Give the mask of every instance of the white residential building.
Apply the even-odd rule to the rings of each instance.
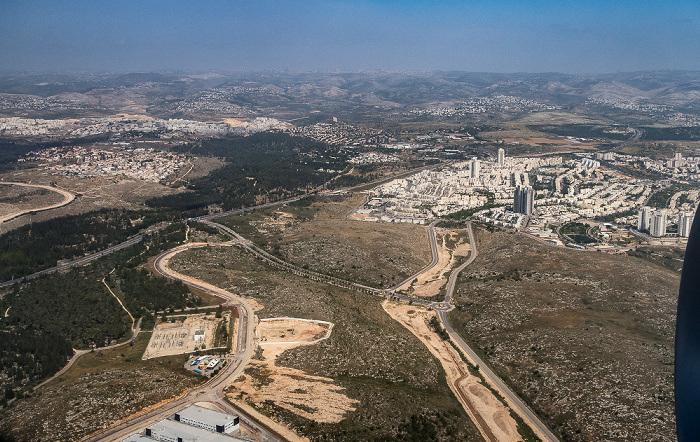
[[[679,216],[678,227],[678,232],[680,237],[685,237],[685,238],[689,237],[689,236],[693,221],[693,212],[680,212]]]
[[[652,212],[650,220],[650,226],[649,230],[652,237],[661,237],[665,236],[666,232],[667,222],[667,215],[666,210],[660,210]]]
[[[651,211],[651,207],[647,206],[643,206],[639,212],[638,217],[638,231],[648,231],[650,227]]]

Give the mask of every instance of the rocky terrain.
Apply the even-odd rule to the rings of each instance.
[[[479,229],[477,233],[479,254],[475,262],[461,273],[454,301],[457,308],[449,315],[455,327],[547,422],[567,440],[675,440],[673,389],[673,342],[679,273],[633,257],[560,249],[542,245],[521,235]]]

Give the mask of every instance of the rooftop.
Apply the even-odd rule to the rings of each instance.
[[[213,425],[219,425],[223,426],[232,421],[236,418],[236,416],[226,413],[213,410],[196,405],[192,405],[178,412],[181,418],[189,419],[207,423]]]
[[[197,442],[201,441],[214,442],[225,442],[246,441],[244,439],[222,433],[217,433],[205,430],[200,428],[169,420],[163,420],[149,427],[153,431],[155,431],[162,435],[167,435],[174,438],[178,438],[185,442]]]

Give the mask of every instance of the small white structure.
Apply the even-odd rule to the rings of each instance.
[[[197,342],[204,342],[205,340],[205,331],[202,329],[196,329],[194,335],[194,341]]]

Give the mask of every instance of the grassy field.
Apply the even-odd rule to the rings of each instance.
[[[350,412],[339,423],[323,423],[304,418],[270,402],[265,403],[262,411],[284,422],[313,440],[480,440],[478,433],[447,386],[441,367],[420,342],[407,330],[383,311],[379,298],[330,286],[298,277],[269,267],[238,248],[211,248],[191,250],[176,256],[171,262],[172,268],[253,299],[263,307],[257,314],[262,318],[284,316],[330,321],[335,324],[331,336],[322,342],[285,351],[277,360],[278,365],[303,370],[306,375],[329,377],[337,385],[344,388],[344,394],[360,402],[355,411]]]
[[[454,326],[496,370],[566,440],[580,441],[595,440],[675,440],[673,397],[673,341],[679,273],[630,256],[611,256],[601,253],[581,252],[545,246],[520,235],[477,229],[479,255],[473,264],[461,273],[455,299],[456,309],[449,314]]]
[[[426,228],[421,226],[404,224],[370,223],[347,219],[346,215],[364,201],[364,195],[356,194],[346,197],[329,197],[305,207],[292,206],[255,212],[247,215],[222,218],[216,221],[229,226],[275,255],[306,268],[345,279],[377,287],[389,287],[403,280],[427,264],[431,259]]]
[[[143,408],[178,395],[182,392],[202,382],[203,378],[186,371],[182,366],[184,360],[182,355],[141,361],[141,357],[150,337],[150,333],[141,333],[133,347],[128,345],[120,348],[89,353],[79,358],[67,372],[35,392],[32,396],[15,402],[13,406],[3,411],[0,427],[0,438],[9,436],[18,441],[76,440]]]

